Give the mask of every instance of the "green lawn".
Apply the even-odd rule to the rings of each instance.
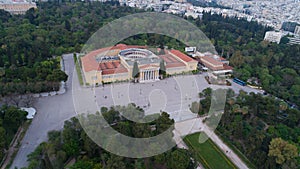
[[[80,65],[79,61],[78,61],[76,56],[74,56],[74,61],[76,69],[77,74],[78,76],[79,82],[81,86],[84,84],[82,75],[80,66],[79,63]]]
[[[237,169],[237,168],[225,155],[209,138],[205,143],[200,144],[198,140],[199,138],[199,134],[201,133],[194,133],[196,134],[189,135],[184,138],[185,143],[187,144],[189,148],[194,150],[195,151],[197,160],[206,168],[209,169]]]

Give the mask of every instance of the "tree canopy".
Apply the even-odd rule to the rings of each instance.
[[[19,128],[23,123],[26,119],[27,112],[23,111],[16,107],[10,106],[4,106],[0,107],[0,153],[0,162],[4,156],[5,152],[9,147],[9,145],[17,132]]]
[[[233,95],[227,98],[224,113],[217,128],[218,134],[226,140],[237,147],[256,167],[263,168],[296,168],[300,163],[300,159],[298,155],[300,151],[300,144],[299,139],[300,131],[298,126],[300,125],[300,110],[289,108],[283,101],[275,98],[252,93],[248,94],[244,92],[240,92],[238,96]]]
[[[195,162],[190,158],[191,154],[187,150],[181,149],[175,147],[165,153],[151,157],[138,159],[123,157],[112,154],[95,144],[85,132],[81,126],[78,119],[75,117],[65,122],[64,127],[62,131],[52,131],[48,133],[48,137],[49,141],[44,143],[40,144],[36,150],[28,156],[29,164],[28,169],[47,168],[64,168],[67,166],[72,169],[111,169],[152,168],[175,169],[191,169],[195,167]],[[136,123],[122,117],[121,113],[117,109],[119,108],[113,107],[109,109],[102,108],[102,113],[106,120],[110,119],[110,123],[111,127],[125,135],[137,138],[138,137],[150,137],[159,134],[169,128],[170,125],[174,123],[174,121],[170,119],[168,114],[164,112],[158,118],[158,119],[150,123]],[[84,118],[96,119],[97,113],[90,115]],[[132,109],[132,104],[131,106],[122,108],[122,110],[127,108]],[[74,163],[68,163],[74,160]],[[153,124],[155,128],[153,131]]]

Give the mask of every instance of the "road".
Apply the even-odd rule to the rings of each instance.
[[[133,102],[145,109],[146,114],[158,113],[160,110],[169,112],[171,117],[177,122],[195,118],[196,116],[189,111],[189,107],[192,102],[199,100],[198,93],[209,86],[213,89],[222,88],[231,88],[236,92],[242,89],[248,92],[261,92],[254,89],[233,84],[231,87],[225,86],[209,85],[204,78],[204,75],[188,75],[165,79],[157,82],[141,84],[123,83],[107,85],[95,88],[88,88],[80,87],[78,80],[77,73],[72,73],[75,71],[74,67],[73,54],[67,54],[63,56],[65,66],[65,70],[69,77],[66,83],[67,90],[64,94],[47,97],[42,97],[38,99],[34,106],[37,111],[37,113],[23,139],[21,143],[21,146],[15,158],[11,167],[13,169],[16,167],[21,168],[28,165],[27,159],[27,155],[34,151],[35,148],[41,143],[47,140],[47,133],[52,130],[58,130],[63,128],[64,121],[76,116],[76,114],[82,110],[91,110],[91,112],[95,112],[91,105],[97,104],[98,108],[104,106],[109,107],[115,105],[125,105]],[[88,104],[83,105],[80,100],[84,100],[88,102]]]
[[[72,90],[72,77],[74,68],[73,53],[68,55],[64,55],[65,66],[65,70],[69,77],[66,83],[67,89],[65,94],[48,97],[42,97],[38,99],[34,106],[37,111],[37,113],[25,135],[21,143],[21,146],[11,166],[12,169],[16,167],[20,168],[25,167],[28,165],[27,159],[27,155],[34,151],[37,146],[41,143],[47,140],[47,135],[48,131],[61,129],[63,127],[64,121],[69,119],[71,117],[75,116],[73,103],[72,100],[72,93],[69,91]]]

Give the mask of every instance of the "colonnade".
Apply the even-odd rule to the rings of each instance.
[[[158,70],[141,70],[140,73],[140,82],[151,81],[160,79],[159,78],[159,74]]]

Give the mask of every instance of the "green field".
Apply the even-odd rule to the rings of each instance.
[[[76,70],[78,76],[79,82],[81,86],[84,85],[83,79],[82,75],[79,61],[76,56],[72,56],[74,57],[74,61]]]
[[[206,168],[209,169],[237,169],[237,168],[225,155],[209,138],[205,143],[200,144],[198,140],[199,138],[199,134],[201,133],[194,133],[196,134],[189,135],[184,138],[185,143],[187,144],[189,148],[194,150],[195,151],[197,160]]]

